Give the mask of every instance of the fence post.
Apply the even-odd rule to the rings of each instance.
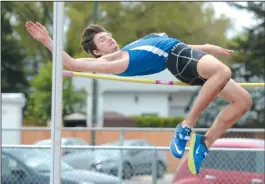
[[[124,150],[120,149],[120,154],[119,167],[118,172],[119,180],[119,184],[122,184],[123,176],[123,151]],[[120,145],[123,146],[124,144],[124,129],[120,129]]]
[[[152,184],[157,184],[157,151],[155,147],[154,146],[153,153],[152,168]]]

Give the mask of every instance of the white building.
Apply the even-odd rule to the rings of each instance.
[[[26,102],[26,98],[25,98],[24,94],[18,93],[3,93],[1,97],[2,97],[2,127],[3,129],[7,128],[8,129],[17,128],[21,128],[23,123],[23,108]],[[20,144],[21,142],[21,131],[2,131],[2,144]]]
[[[107,80],[98,80],[98,89],[99,93],[98,104],[98,119],[101,124],[103,120],[103,111],[112,111],[120,113],[124,115],[133,115],[156,114],[160,116],[184,116],[184,111],[190,100],[193,93],[198,87],[184,86],[174,86],[158,85],[138,83],[126,82],[113,81]],[[74,85],[78,88],[85,88],[89,95],[92,91],[92,79],[86,78],[74,78]],[[138,77],[136,78],[144,78],[164,80],[169,80],[178,81],[168,70],[166,70],[158,74],[146,76]],[[88,103],[91,108],[87,108],[88,117],[91,117],[92,103],[92,99],[90,94],[88,98]]]

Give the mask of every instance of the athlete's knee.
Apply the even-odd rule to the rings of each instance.
[[[223,66],[219,68],[216,74],[220,76],[220,80],[224,80],[222,81],[227,82],[231,79],[232,73],[230,69],[230,68],[225,65],[223,65]]]
[[[238,106],[239,107],[237,107],[242,115],[246,113],[251,107],[253,103],[253,101],[251,95],[244,89],[245,90],[241,92],[243,93],[239,93],[238,96],[237,102]]]
[[[240,101],[240,102],[242,106],[241,108],[242,108],[243,113],[248,112],[251,107],[253,103],[252,96],[247,92],[244,94],[243,94],[241,98],[243,99]]]

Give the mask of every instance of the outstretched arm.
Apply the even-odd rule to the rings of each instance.
[[[110,61],[104,58],[79,58],[75,59],[70,56],[65,52],[63,50],[63,62],[65,66],[66,67],[70,70],[75,71],[92,72],[96,72],[110,74],[115,74],[122,73],[126,68],[128,63],[126,59],[127,58],[119,59],[121,60],[116,60],[109,62]],[[53,52],[53,43],[51,39],[45,46],[52,52]]]
[[[202,45],[188,45],[190,48],[200,50],[207,53],[211,54],[215,56],[222,55],[229,57],[234,51],[222,48],[222,47],[217,46],[209,44],[206,44]]]
[[[113,74],[122,73],[127,68],[128,62],[128,58],[124,57],[123,59],[117,60],[110,62],[106,59],[102,58],[83,58],[75,59],[70,56],[64,51],[63,52],[63,62],[64,66],[68,68],[70,70],[76,71],[91,72],[95,72]],[[44,44],[52,53],[53,51],[53,41],[49,36],[48,32],[44,26],[39,23],[27,22],[26,24],[27,30],[32,37],[37,40]]]

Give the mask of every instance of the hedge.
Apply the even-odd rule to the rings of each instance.
[[[136,126],[139,127],[160,127],[171,128],[175,128],[177,124],[183,121],[184,117],[178,117],[180,116],[174,117],[167,117],[149,116],[133,116],[132,119],[134,119],[136,122]]]

